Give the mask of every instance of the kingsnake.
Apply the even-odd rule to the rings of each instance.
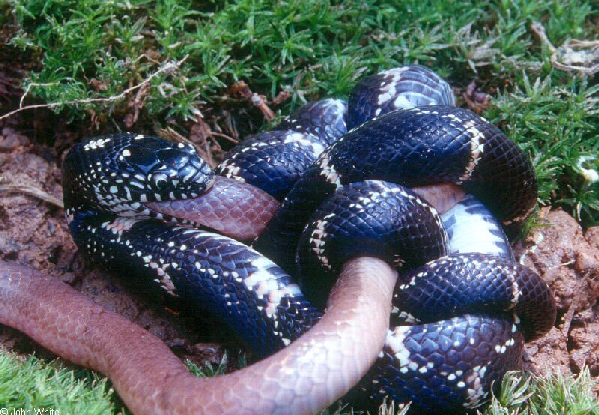
[[[71,292],[24,268],[4,263],[0,273],[0,322],[13,325],[67,358],[108,373],[125,402],[137,413],[180,413],[191,411],[247,413],[309,413],[331,403],[359,380],[378,354],[378,361],[348,396],[356,405],[373,406],[386,398],[404,404],[410,401],[414,412],[465,411],[489,400],[491,388],[507,370],[519,367],[524,339],[535,339],[553,326],[556,310],[551,292],[535,273],[515,263],[502,227],[490,216],[492,211],[509,235],[515,233],[536,203],[536,178],[528,158],[494,126],[469,111],[455,107],[450,85],[424,67],[408,66],[378,73],[361,81],[349,97],[349,110],[344,101],[329,99],[306,105],[272,131],[252,137],[232,151],[214,174],[199,157],[192,145],[129,133],[98,137],[77,144],[66,158],[64,168],[64,198],[70,229],[77,244],[88,259],[160,294],[175,298],[195,311],[208,310],[225,320],[259,357],[291,351],[282,361],[271,357],[245,370],[249,381],[235,374],[223,377],[214,389],[187,387],[188,378],[171,358],[135,357],[147,373],[131,373],[120,357],[90,357],[75,347],[51,344],[63,335],[75,342],[89,330],[101,353],[110,347],[91,326],[104,312],[90,306],[70,312],[90,316],[82,329],[67,316],[66,328],[50,321],[46,327],[30,327],[32,317],[13,304],[32,304],[27,290],[57,303],[56,316],[69,308]],[[442,216],[417,194],[429,192],[420,187],[439,183],[457,183],[470,194]],[[391,294],[393,298],[391,323],[382,352],[383,337],[363,331],[371,324],[385,333]],[[339,274],[352,287],[345,293],[338,282],[323,318],[324,299]],[[169,389],[157,391],[143,382],[154,370]],[[188,225],[207,227],[247,241],[257,236],[252,248],[212,231],[197,230]],[[365,303],[358,292],[369,285],[377,306]],[[102,322],[108,335],[121,337],[126,330]],[[146,353],[163,353],[165,347],[151,340]],[[334,341],[343,359],[319,346]],[[283,269],[300,279],[311,303]],[[460,224],[465,217],[474,224],[476,237]],[[46,341],[44,331],[57,326],[60,334]],[[345,313],[362,322],[357,327],[344,323]],[[256,383],[267,385],[260,393],[251,395]],[[210,390],[211,397],[188,396]],[[242,402],[240,408],[232,406],[238,393]],[[387,264],[400,269],[393,293],[396,274]],[[337,381],[343,385],[329,388],[327,382]],[[307,331],[320,320],[320,330]],[[178,398],[185,404],[170,407]],[[94,348],[83,342],[82,350]],[[470,247],[459,242],[470,239]],[[297,367],[286,366],[298,360]]]

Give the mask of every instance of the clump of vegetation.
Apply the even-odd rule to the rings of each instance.
[[[503,91],[494,101],[494,106],[486,113],[494,121],[500,124],[509,136],[530,152],[533,158],[539,182],[540,203],[559,205],[572,212],[577,219],[587,225],[599,223],[599,181],[596,175],[599,170],[599,163],[596,157],[599,150],[599,142],[596,138],[599,134],[599,85],[589,83],[589,79],[573,77],[560,81],[550,76],[531,79],[524,72],[521,82],[510,91]]]
[[[328,96],[345,97],[361,76],[405,63],[420,63],[431,67],[454,84],[458,93],[465,93],[469,84],[492,99],[479,105],[466,97],[466,102],[498,124],[530,153],[540,178],[540,203],[564,206],[586,226],[599,222],[598,181],[594,179],[599,163],[596,158],[598,129],[597,77],[588,72],[568,71],[556,66],[554,58],[568,49],[554,49],[572,38],[595,40],[599,33],[593,21],[598,13],[597,4],[590,0],[566,0],[559,2],[530,2],[523,0],[480,1],[416,0],[401,2],[377,0],[322,1],[318,0],[203,2],[185,0],[71,1],[12,0],[13,14],[19,29],[11,44],[40,56],[39,69],[30,72],[23,86],[28,96],[49,105],[72,122],[79,119],[103,131],[116,128],[161,131],[166,128],[187,137],[195,124],[208,122],[211,139],[226,137],[234,141],[266,124],[259,119],[246,128],[234,113],[239,108],[251,113],[251,105],[244,95],[235,93],[240,82],[275,105],[279,114],[286,114],[304,102]],[[599,57],[589,54],[590,65],[599,63]],[[541,35],[533,26],[542,24],[545,30]]]
[[[535,377],[529,374],[523,374],[515,372],[508,373],[503,379],[499,396],[494,396],[490,406],[481,414],[488,415],[529,414],[566,415],[585,414],[594,415],[599,414],[599,405],[596,394],[597,382],[592,379],[587,368],[583,370],[576,378],[568,377],[558,374],[544,378]]]
[[[89,371],[64,368],[56,362],[46,363],[33,356],[25,359],[4,351],[0,355],[0,403],[8,409],[46,409],[48,414],[52,410],[57,413],[89,415],[98,414],[129,414],[128,408],[123,407],[110,386],[110,382]],[[504,378],[498,395],[494,396],[490,405],[480,412],[481,415],[537,414],[541,415],[571,415],[582,414],[595,415],[599,414],[599,404],[594,390],[599,386],[591,377],[586,368],[575,378],[558,374],[544,379],[516,372],[510,372]],[[217,367],[208,366],[202,369],[188,362],[191,372],[198,376],[215,376],[226,372],[227,360],[226,355]],[[378,413],[386,415],[402,415],[409,412],[409,408],[400,408],[392,402],[382,405]],[[321,415],[334,415],[353,414],[352,410],[342,405],[337,409],[322,411]],[[243,367],[246,361],[242,358],[237,364]]]
[[[102,415],[109,414],[123,414],[128,413],[119,408],[118,399],[108,380],[88,371],[61,368],[56,362],[47,363],[32,356],[26,359],[22,359],[15,355],[2,351],[0,355],[0,410],[5,411],[1,413],[18,413],[13,411],[21,410],[25,413]]]

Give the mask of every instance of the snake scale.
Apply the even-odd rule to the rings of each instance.
[[[528,157],[492,124],[467,110],[457,108],[450,86],[430,70],[417,65],[383,71],[361,81],[351,93],[348,104],[332,98],[305,105],[272,131],[253,136],[231,151],[214,173],[190,145],[137,134],[122,133],[85,140],[70,150],[63,167],[65,204],[70,229],[81,252],[93,262],[127,279],[133,287],[144,287],[170,297],[198,313],[213,312],[235,330],[256,356],[264,359],[240,371],[213,379],[194,379],[164,344],[142,329],[94,304],[67,286],[25,266],[3,263],[0,269],[0,321],[21,330],[60,356],[108,374],[127,406],[137,414],[232,413],[314,413],[344,395],[357,407],[372,408],[387,399],[410,405],[413,413],[461,412],[484,404],[505,372],[520,366],[524,340],[536,339],[553,326],[556,310],[551,291],[537,275],[514,261],[506,234],[513,236],[536,204],[536,178]]]

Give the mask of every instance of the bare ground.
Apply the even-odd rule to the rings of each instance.
[[[4,188],[0,193],[0,259],[25,264],[44,271],[75,287],[105,307],[124,315],[161,338],[179,355],[201,364],[206,360],[213,363],[220,361],[224,349],[234,356],[240,352],[241,346],[213,320],[192,321],[148,302],[125,290],[118,279],[101,271],[86,267],[69,235],[62,209],[36,196]],[[599,280],[599,226],[584,231],[571,216],[559,209],[542,208],[540,213],[544,226],[538,228],[516,249],[522,262],[537,271],[554,290],[558,306],[558,321],[550,333],[538,341],[527,345],[524,358],[525,368],[536,373],[579,373],[583,366],[587,366],[594,377],[599,376],[599,323],[598,314]],[[61,179],[59,151],[32,143],[29,138],[5,126],[0,132],[0,186],[30,186],[61,200]],[[23,353],[35,352],[42,357],[54,357],[51,353],[40,348],[23,335],[9,328],[0,326],[0,342],[8,349]]]

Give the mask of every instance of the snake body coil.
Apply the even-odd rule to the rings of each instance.
[[[64,162],[64,192],[70,229],[77,244],[89,259],[163,295],[176,299],[195,311],[208,310],[230,325],[260,358],[284,350],[250,368],[207,385],[185,387],[177,378],[174,387],[149,382],[147,388],[162,389],[148,398],[139,395],[145,377],[95,358],[69,357],[78,363],[90,365],[109,374],[126,402],[139,413],[225,412],[240,413],[309,413],[329,404],[359,380],[386,343],[375,365],[351,393],[351,399],[364,406],[376,405],[386,398],[411,404],[414,411],[458,411],[479,406],[489,399],[492,383],[499,381],[506,371],[519,367],[524,339],[536,338],[552,326],[556,308],[548,288],[537,275],[513,262],[506,236],[479,201],[469,196],[453,210],[439,216],[434,207],[406,187],[455,182],[483,202],[511,234],[525,220],[536,202],[536,178],[528,158],[494,126],[469,111],[453,107],[454,99],[448,84],[425,68],[413,66],[384,72],[364,80],[349,97],[349,110],[342,100],[326,100],[305,106],[274,130],[248,140],[232,151],[214,175],[191,146],[136,134],[120,134],[95,138],[75,145]],[[30,301],[27,293],[40,289],[22,268],[2,267],[0,298]],[[465,234],[455,222],[474,214],[491,239],[484,253],[470,253],[473,249],[458,242]],[[51,345],[26,316],[13,316],[14,308],[0,308],[0,319]],[[206,405],[188,396],[189,406],[170,406],[177,394],[209,393]],[[248,241],[259,234],[251,248],[213,230]],[[324,316],[322,291],[334,287]],[[385,314],[393,296],[391,327],[387,332]],[[401,269],[394,293],[391,289],[398,274],[390,266]],[[302,290],[289,275],[301,278]],[[72,356],[58,345],[53,351]],[[234,404],[236,392],[242,409]],[[362,294],[367,285],[374,293]]]

